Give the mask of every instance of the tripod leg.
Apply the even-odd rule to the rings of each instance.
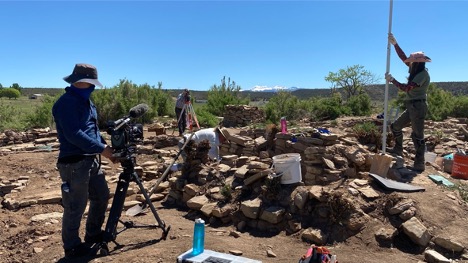
[[[95,252],[96,256],[107,256],[109,253],[109,249],[107,244],[112,241],[114,243],[117,235],[117,225],[119,221],[123,207],[124,203],[130,180],[130,176],[125,172],[120,174],[112,204],[111,208],[106,225],[102,242],[96,244],[93,248]]]
[[[198,129],[200,129],[199,123],[197,119],[197,117],[194,110],[192,105],[190,103],[190,108],[193,115],[192,115],[194,120],[196,124]]]
[[[162,239],[165,240],[170,229],[170,226],[166,227],[165,223],[161,220],[153,204],[152,203],[150,198],[144,187],[141,182],[136,173],[134,173],[133,176],[133,180],[136,182],[145,198],[147,204],[150,208],[159,226],[163,231]]]
[[[111,241],[115,241],[117,233],[117,225],[123,209],[125,199],[129,184],[130,180],[124,177],[130,177],[123,173],[120,175],[120,179],[117,185],[116,191],[113,200],[112,204],[107,223],[106,224],[104,235],[104,241],[107,242]]]

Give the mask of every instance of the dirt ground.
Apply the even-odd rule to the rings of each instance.
[[[41,205],[37,204],[12,211],[4,207],[0,209],[0,262],[10,263],[29,262],[65,262],[61,239],[61,218],[46,220],[32,223],[31,218],[36,215],[63,211],[60,205]],[[73,262],[176,262],[176,257],[191,248],[194,220],[194,214],[188,210],[166,206],[160,202],[154,202],[159,216],[171,229],[166,240],[160,240],[162,233],[161,229],[130,228],[118,235],[116,241],[122,246],[118,247],[110,243],[110,255],[98,258],[81,259]],[[302,241],[299,234],[287,235],[283,231],[275,236],[257,232],[240,232],[239,238],[229,234],[237,229],[233,225],[213,226],[206,226],[205,249],[226,253],[233,250],[242,252],[242,256],[264,262],[296,262],[306,251],[310,244]],[[412,183],[426,187],[426,192],[410,193],[401,193],[416,201],[418,210],[417,216],[429,229],[432,235],[443,235],[451,238],[468,247],[468,209],[466,203],[462,201],[457,192],[436,185],[426,177],[435,171],[430,166],[426,172],[417,176]],[[379,248],[374,235],[377,229],[385,223],[383,218],[373,218],[360,233],[344,242],[328,245],[333,254],[337,254],[340,263],[373,262],[387,263],[406,262],[424,261],[423,251],[403,237],[398,238],[391,248]],[[49,191],[59,191],[61,183],[55,165],[58,152],[34,152],[12,153],[0,156],[0,180],[14,180],[28,175],[29,182],[19,194],[23,197],[39,195]],[[123,213],[121,219],[125,221],[130,220],[137,224],[152,224],[157,223],[152,213],[130,218]],[[112,170],[107,171],[108,176],[118,174],[118,164],[112,164]],[[136,162],[141,163],[152,158],[151,156],[139,156]],[[115,184],[109,184],[110,189],[115,189]],[[266,254],[269,249],[275,256]]]

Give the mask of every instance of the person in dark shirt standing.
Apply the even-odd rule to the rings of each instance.
[[[64,208],[62,226],[62,240],[66,258],[74,258],[89,255],[91,244],[102,241],[102,228],[109,199],[109,189],[103,173],[100,167],[100,159],[101,155],[114,162],[112,147],[107,145],[101,136],[97,121],[97,110],[90,97],[96,86],[103,86],[98,80],[97,70],[94,66],[87,64],[76,64],[71,75],[63,79],[72,85],[65,88],[65,92],[54,104],[52,110],[60,144],[57,166],[62,182],[62,204]],[[86,223],[85,243],[81,242],[79,235],[80,224],[89,198],[90,202],[89,211]]]
[[[395,138],[395,146],[388,152],[403,156],[403,136],[402,129],[410,124],[412,128],[412,132],[411,136],[416,152],[414,160],[414,165],[410,168],[417,172],[421,172],[425,170],[425,162],[424,155],[426,148],[424,136],[424,123],[428,108],[426,100],[427,92],[430,82],[430,77],[425,65],[426,62],[431,62],[431,59],[422,52],[415,52],[410,54],[410,57],[407,57],[391,32],[388,37],[389,41],[394,47],[399,57],[409,68],[409,75],[407,84],[401,83],[394,78],[390,73],[386,74],[386,80],[393,84],[406,93],[405,103],[406,109],[391,125],[391,130]]]
[[[190,93],[188,89],[184,89],[184,91],[178,95],[176,102],[175,110],[177,121],[178,119],[178,124],[179,136],[183,136],[183,134],[185,131],[187,124],[187,109],[186,104],[190,103],[191,98],[190,97]]]

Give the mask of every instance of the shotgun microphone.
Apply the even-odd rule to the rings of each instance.
[[[149,106],[146,104],[139,104],[133,107],[129,110],[129,117],[134,118],[138,118],[142,116],[149,110]]]

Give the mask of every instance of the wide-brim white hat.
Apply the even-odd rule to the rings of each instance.
[[[404,61],[405,63],[408,62],[431,62],[431,59],[427,56],[422,51],[418,51],[418,52],[411,53],[409,57]]]

